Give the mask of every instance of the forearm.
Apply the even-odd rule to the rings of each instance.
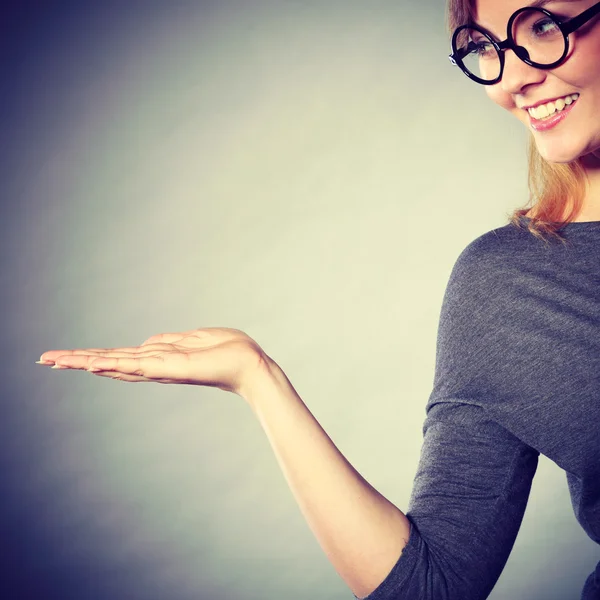
[[[258,418],[272,446],[280,466],[306,520],[333,566],[355,595],[361,598],[368,595],[383,581],[397,561],[409,538],[410,524],[404,514],[362,478],[336,447],[298,395],[282,370],[268,358],[252,381],[251,386],[242,394]]]

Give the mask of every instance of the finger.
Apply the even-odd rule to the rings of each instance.
[[[113,371],[101,371],[97,372],[93,372],[92,374],[100,377],[109,378],[116,380],[119,380],[127,382],[150,382],[150,380],[144,377],[126,374],[120,373]]]
[[[105,348],[91,348],[79,349],[57,350],[53,350],[45,352],[40,356],[40,361],[51,361],[55,360],[59,357],[63,357],[83,355],[102,355],[110,353],[138,353],[141,351],[139,346],[137,347]]]
[[[109,349],[87,349],[75,350],[70,354],[64,356],[71,357],[87,356],[94,357],[112,357],[116,358],[123,357],[132,357],[148,355],[150,353],[160,351],[165,351],[165,349],[173,349],[166,345],[162,345],[160,349],[156,343],[151,346],[142,347],[121,348]],[[62,358],[61,356],[56,358]]]
[[[163,357],[100,357],[92,360],[88,368],[96,368],[105,371],[111,371],[119,374],[136,376],[145,378],[149,380],[177,378],[177,373],[173,373],[173,368],[171,364],[168,374]]]
[[[100,357],[124,357],[147,356],[157,352],[164,351],[170,349],[154,345],[142,348],[140,347],[111,349],[82,349],[67,351],[56,351],[45,353],[41,356],[40,362],[47,362],[45,363],[57,362],[77,368],[86,367],[90,360]]]
[[[132,353],[116,352],[101,354],[83,354],[83,350],[80,354],[62,355],[57,357],[52,361],[47,362],[46,364],[50,364],[54,362],[54,368],[84,369],[88,369],[93,362],[94,361],[100,358],[132,358],[136,356],[141,357],[151,356],[152,354],[156,354],[156,350],[149,349],[144,352],[141,352],[136,355]]]

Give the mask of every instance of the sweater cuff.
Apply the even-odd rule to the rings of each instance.
[[[398,560],[390,572],[378,587],[370,594],[362,599],[353,594],[355,600],[400,600],[401,589],[405,584],[417,564],[423,541],[414,522],[407,512],[406,516],[410,524],[410,532],[408,542]]]

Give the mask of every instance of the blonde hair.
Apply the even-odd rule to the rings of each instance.
[[[581,209],[586,189],[587,175],[580,158],[565,164],[548,162],[539,154],[533,134],[529,132],[527,153],[528,161],[528,177],[529,199],[527,205],[514,211],[510,217],[510,222],[521,229],[524,225],[520,217],[530,211],[527,229],[535,236],[545,241],[545,235],[565,242],[557,231],[570,222]],[[458,26],[474,21],[473,0],[447,0],[446,22],[447,30],[450,37]]]

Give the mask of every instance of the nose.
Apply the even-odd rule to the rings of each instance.
[[[546,76],[544,70],[528,65],[520,59],[514,51],[510,48],[505,51],[504,56],[505,61],[503,74],[500,83],[502,90],[507,93],[514,95],[520,93],[523,88],[528,85],[542,82]]]

